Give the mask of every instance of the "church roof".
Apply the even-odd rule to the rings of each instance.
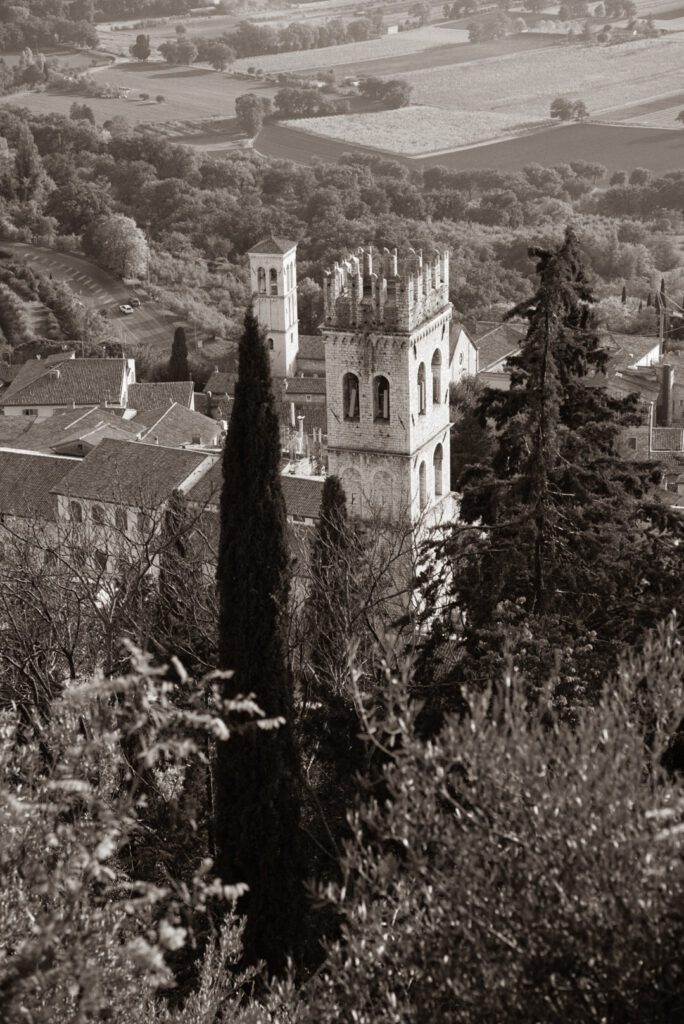
[[[256,244],[248,250],[250,253],[273,254],[285,254],[291,251],[298,243],[288,240],[284,238],[275,236],[270,236]]]

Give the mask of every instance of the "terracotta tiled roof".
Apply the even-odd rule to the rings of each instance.
[[[72,359],[67,357],[58,362],[50,363],[46,360],[32,360],[24,364],[13,381],[0,397],[0,405],[8,406],[81,405],[96,405],[108,402],[117,403],[121,402],[127,364],[125,359]]]
[[[283,475],[281,481],[288,515],[298,515],[313,519],[318,518],[322,495],[323,485],[323,480],[318,478]]]
[[[207,382],[203,390],[205,394],[210,393],[217,396],[224,395],[228,395],[233,396],[235,390],[236,374],[215,370]]]
[[[75,466],[73,470],[52,489],[59,494],[144,508],[154,506],[165,499],[208,459],[205,453],[134,442],[106,439]]]
[[[610,353],[610,365],[611,369],[629,368],[659,345],[659,338],[652,336],[618,334],[614,332],[610,332],[607,337],[603,339],[603,343]]]
[[[286,379],[283,389],[283,398],[287,400],[294,395],[311,394],[326,395],[326,381],[324,377],[291,377]]]
[[[190,409],[194,388],[192,381],[184,381],[180,382],[163,382],[137,383],[128,386],[128,408],[135,408],[138,412],[152,408],[156,409],[169,406],[175,403]]]
[[[477,322],[472,336],[475,345],[478,350],[478,372],[484,372],[497,364],[502,360],[517,353],[520,349],[525,336],[525,327],[518,324]]]
[[[471,343],[471,345],[474,344],[470,335],[464,326],[464,325],[457,321],[452,320],[450,324],[450,347],[449,360],[450,366],[453,359],[454,354],[461,332],[463,332]]]
[[[140,441],[175,447],[191,444],[214,445],[220,442],[221,426],[219,422],[175,403],[168,408],[162,411],[159,417],[145,428],[145,432],[140,437]]]
[[[88,445],[97,444],[104,436],[127,437],[135,438],[140,429],[131,421],[127,421],[113,411],[96,407],[86,410],[82,408],[59,411],[46,419],[38,420],[34,417],[14,416],[0,416],[0,444],[10,447],[47,453],[61,449],[67,444],[89,437]],[[15,426],[23,426],[23,431],[15,430]]]
[[[52,489],[78,464],[80,460],[18,451],[0,449],[0,515],[37,517],[50,520],[55,519],[57,503]]]
[[[269,236],[269,237],[257,243],[247,251],[251,253],[272,254],[284,254],[290,251],[297,243],[281,237]]]
[[[289,475],[281,475],[281,482],[288,515],[300,515],[317,520],[322,496],[323,480],[319,478],[293,476]],[[194,487],[188,492],[188,498],[200,504],[215,508],[219,507],[223,482],[222,461],[218,460]]]

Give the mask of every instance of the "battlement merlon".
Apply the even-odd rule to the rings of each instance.
[[[449,251],[434,250],[427,255],[411,249],[401,256],[393,249],[362,248],[325,272],[323,284],[324,310],[324,327],[376,331],[400,334],[409,333],[449,304]]]

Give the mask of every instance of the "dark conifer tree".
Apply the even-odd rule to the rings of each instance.
[[[175,330],[168,370],[168,377],[169,381],[187,381],[191,379],[188,361],[187,341],[184,327],[180,326]]]
[[[621,401],[612,399],[594,376],[606,366],[607,354],[600,346],[591,309],[592,296],[571,231],[557,252],[536,251],[540,284],[535,295],[510,313],[530,320],[521,355],[510,360],[511,387],[508,393],[486,389],[480,401],[481,421],[493,424],[494,442],[491,459],[465,468],[457,485],[462,494],[461,517],[478,528],[457,526],[445,547],[453,571],[454,603],[464,615],[464,651],[453,677],[485,679],[500,677],[503,650],[508,645],[529,677],[543,682],[557,671],[569,699],[586,699],[614,665],[619,648],[638,639],[676,604],[678,588],[676,568],[677,537],[683,528],[650,493],[659,475],[650,464],[634,464],[619,450],[620,429],[641,419],[635,396]]]
[[[296,953],[301,934],[303,895],[299,832],[298,760],[293,733],[293,701],[284,640],[289,578],[285,509],[280,479],[280,432],[271,381],[269,357],[255,317],[248,310],[239,349],[239,371],[231,420],[224,452],[218,573],[220,612],[218,645],[220,667],[234,674],[224,684],[225,698],[253,694],[265,716],[284,720],[276,730],[263,730],[251,725],[218,746],[216,777],[216,823],[217,871],[225,883],[247,882],[250,890],[238,907],[248,915],[244,938],[244,960],[249,964],[263,958],[272,973],[283,969],[287,956]]]

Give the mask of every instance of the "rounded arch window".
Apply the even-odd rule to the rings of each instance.
[[[388,380],[385,376],[379,375],[374,378],[373,385],[373,404],[374,420],[377,422],[389,422],[390,418],[390,385]]]
[[[443,449],[440,442],[435,448],[433,460],[434,476],[434,492],[437,497],[442,496],[443,492]]]
[[[432,376],[433,392],[432,399],[434,404],[441,404],[441,368],[442,362],[440,349],[436,349],[433,355],[431,366]]]
[[[93,522],[97,525],[105,525],[105,511],[102,505],[96,504],[92,506],[92,516]]]
[[[271,268],[269,273],[270,287],[270,295],[278,295],[278,280],[277,271],[275,268]]]
[[[427,504],[427,474],[425,461],[421,461],[419,469],[419,499],[420,509],[423,510]]]
[[[343,413],[345,421],[358,422],[360,417],[359,408],[359,378],[353,373],[346,373],[343,378]]]
[[[274,342],[272,337],[269,337],[267,342],[268,346],[269,351],[273,351],[274,347]]]
[[[424,415],[426,412],[426,372],[425,365],[422,361],[419,366],[417,379],[418,385],[418,410],[420,415]]]
[[[72,521],[76,523],[82,523],[83,519],[83,511],[81,503],[73,499],[70,503],[70,513]]]
[[[261,295],[266,293],[266,273],[264,267],[259,267],[257,273],[258,291]]]

